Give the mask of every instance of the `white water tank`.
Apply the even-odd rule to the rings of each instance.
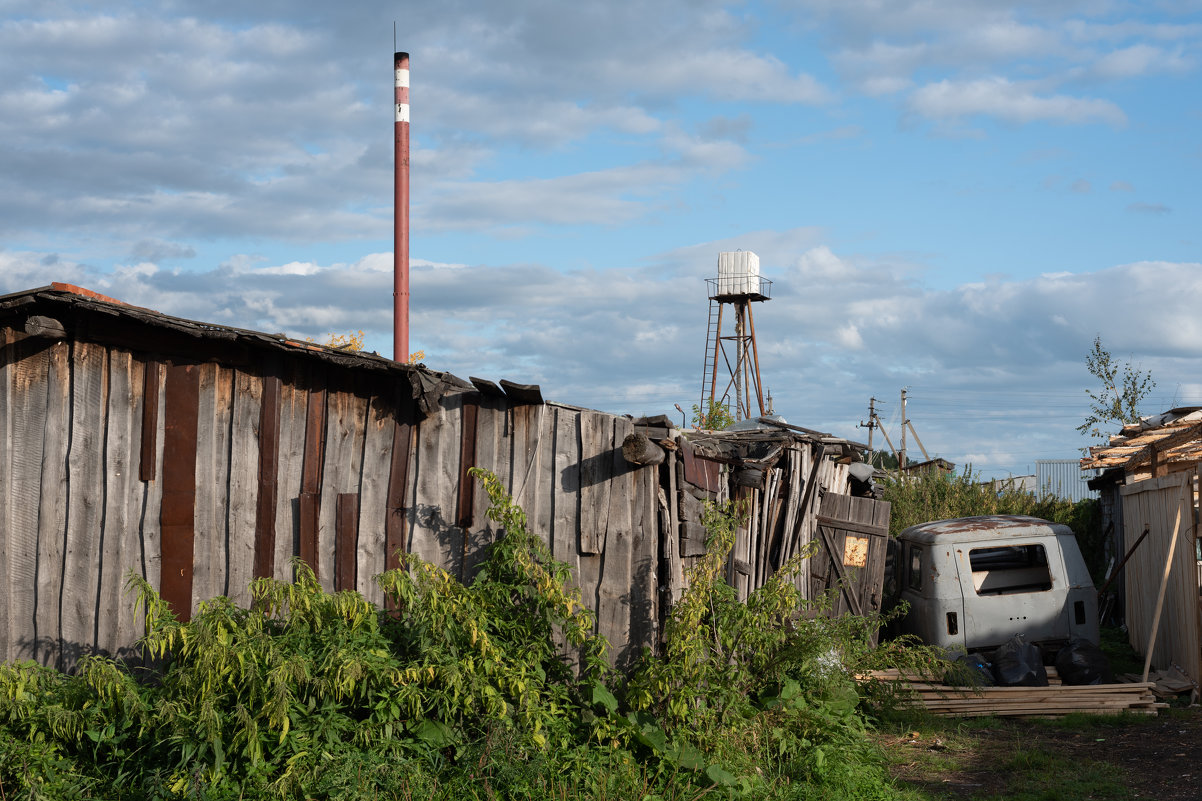
[[[717,294],[721,296],[732,295],[748,295],[759,294],[761,289],[759,257],[753,252],[747,251],[719,252],[718,263],[718,283]]]

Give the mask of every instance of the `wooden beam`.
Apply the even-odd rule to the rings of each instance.
[[[64,339],[67,334],[65,328],[61,322],[52,318],[43,316],[30,316],[25,323],[24,330],[28,335],[53,339]]]
[[[1097,597],[1100,599],[1109,587],[1110,585],[1123,569],[1134,553],[1150,532],[1150,527],[1146,524],[1144,529],[1135,542],[1127,551],[1117,566],[1106,580],[1102,587],[1097,591]],[[1107,527],[1109,531],[1113,524]]]
[[[622,445],[622,453],[627,462],[638,465],[658,465],[665,461],[666,453],[664,449],[650,440],[645,434],[636,431],[625,438]]]
[[[816,519],[819,524],[831,526],[843,530],[847,530],[879,537],[888,537],[888,528],[869,524],[845,520],[841,520],[818,514]]]
[[[1198,438],[1202,437],[1202,422],[1191,425],[1175,433],[1150,443],[1141,448],[1121,464],[1128,470],[1145,462],[1151,461],[1158,455],[1177,446]]]

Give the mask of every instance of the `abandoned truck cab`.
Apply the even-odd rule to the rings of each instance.
[[[900,596],[910,607],[900,629],[930,644],[953,650],[975,651],[997,647],[1015,634],[1023,634],[1028,641],[1042,645],[1046,654],[1073,635],[1097,644],[1099,637],[1095,589],[1070,527],[1031,517],[1002,515],[961,518],[925,523],[907,528],[898,537],[900,550],[895,561]]]

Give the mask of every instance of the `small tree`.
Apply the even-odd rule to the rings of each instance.
[[[1120,425],[1138,422],[1140,418],[1139,404],[1150,395],[1156,384],[1149,371],[1141,371],[1128,362],[1120,366],[1102,345],[1100,336],[1096,336],[1086,362],[1087,370],[1102,382],[1101,391],[1085,390],[1090,399],[1090,412],[1076,430],[1083,434],[1105,441],[1109,433],[1103,430],[1103,424],[1112,423]]]
[[[735,420],[730,411],[729,405],[721,403],[709,398],[706,402],[706,407],[703,411],[702,405],[696,404],[692,405],[694,428],[704,430],[724,430],[734,424]]]

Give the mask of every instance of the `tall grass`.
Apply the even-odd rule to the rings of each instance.
[[[891,503],[890,532],[894,537],[907,527],[926,522],[961,517],[984,515],[1026,515],[1068,525],[1073,530],[1094,582],[1098,582],[1104,569],[1100,507],[1098,501],[1091,499],[1073,502],[1048,494],[1038,495],[1009,486],[998,488],[967,471],[958,475],[927,473],[908,477],[902,482],[893,477],[886,479],[884,499]]]

